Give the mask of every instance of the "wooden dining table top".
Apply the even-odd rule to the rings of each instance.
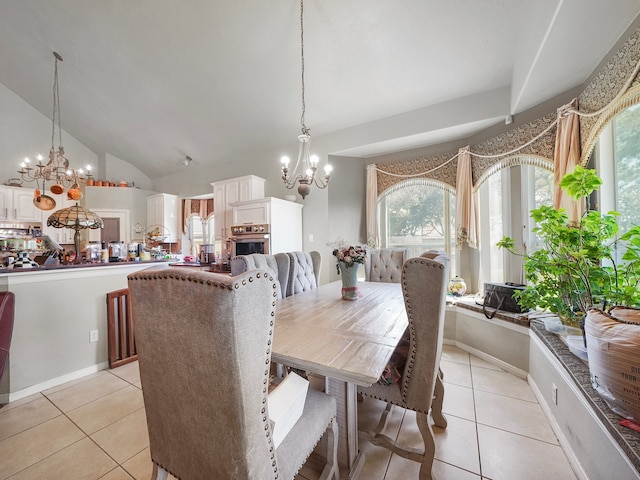
[[[275,362],[358,385],[369,386],[377,381],[406,328],[408,323],[400,283],[358,282],[360,298],[354,301],[342,300],[341,295],[342,282],[338,281],[322,285],[317,289],[287,297],[277,302],[272,358]]]

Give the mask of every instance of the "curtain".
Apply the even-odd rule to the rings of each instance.
[[[471,156],[468,146],[459,150],[458,156],[456,182],[456,213],[455,218],[456,240],[456,247],[461,248],[465,242],[472,248],[477,248],[477,214],[475,197],[473,193],[473,188]]]
[[[366,217],[367,239],[367,243],[371,248],[379,248],[377,208],[377,171],[375,163],[367,166],[366,193]]]
[[[191,215],[196,215],[200,216],[202,220],[205,220],[214,214],[213,198],[209,199],[184,199],[182,202],[183,233],[187,234],[188,226],[188,220]]]
[[[584,210],[584,206],[577,202],[565,193],[559,186],[560,181],[566,173],[571,173],[580,162],[581,149],[580,144],[580,133],[579,116],[575,113],[569,113],[567,108],[572,108],[577,109],[577,99],[574,99],[571,103],[558,109],[558,117],[556,137],[554,152],[554,208],[564,208],[570,223],[578,223]]]

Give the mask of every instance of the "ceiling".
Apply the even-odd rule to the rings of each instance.
[[[53,51],[59,52],[65,60],[59,67],[62,123],[64,130],[99,155],[111,154],[134,165],[152,179],[178,172],[187,154],[201,167],[230,162],[234,157],[293,143],[300,130],[300,16],[298,0],[98,0],[0,0],[0,82],[49,118],[52,110]],[[465,138],[583,83],[640,13],[640,0],[382,0],[307,0],[304,5],[306,110],[306,123],[314,137],[375,126],[377,122],[398,120],[398,127],[376,137],[374,127],[360,140],[358,134],[334,153],[367,157]],[[409,130],[399,127],[412,114],[418,119]],[[487,91],[499,96],[499,101],[482,101]],[[456,109],[455,120],[446,120],[448,111]]]

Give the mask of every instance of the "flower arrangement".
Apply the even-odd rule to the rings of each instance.
[[[337,258],[338,262],[344,262],[346,268],[353,267],[355,263],[363,264],[366,260],[366,249],[362,246],[347,246],[333,249],[333,255]],[[338,263],[338,273],[340,272],[340,268]]]

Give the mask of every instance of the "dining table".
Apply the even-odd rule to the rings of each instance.
[[[325,392],[336,398],[339,433],[338,446],[338,459],[341,477],[345,479],[357,479],[362,469],[365,460],[358,447],[357,386],[369,386],[377,382],[408,325],[401,285],[397,283],[359,282],[357,300],[343,300],[341,295],[342,281],[335,281],[311,290],[284,298],[277,302],[271,361],[325,377]]]

